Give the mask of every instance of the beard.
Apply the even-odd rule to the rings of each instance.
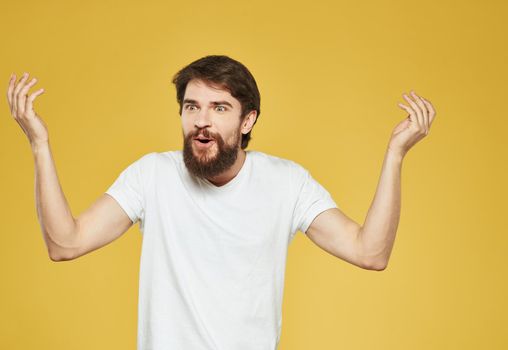
[[[230,168],[235,162],[238,156],[239,142],[241,135],[238,128],[234,136],[234,143],[230,144],[226,143],[219,133],[210,133],[207,129],[199,130],[188,134],[186,138],[184,134],[183,157],[184,163],[191,174],[200,178],[209,178],[217,176]],[[200,134],[208,138],[214,138],[215,144],[206,149],[194,149],[194,139]],[[212,157],[213,148],[217,148],[216,154]]]

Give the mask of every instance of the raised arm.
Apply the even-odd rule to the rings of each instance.
[[[34,113],[32,104],[35,98],[42,93],[44,89],[40,89],[28,96],[27,95],[28,89],[36,83],[35,78],[25,85],[29,75],[25,73],[16,85],[16,76],[12,74],[8,87],[7,96],[12,116],[18,123],[29,139],[35,163],[35,192],[37,215],[50,258],[54,261],[70,260],[96,249],[114,240],[131,226],[132,222],[117,202],[107,194],[103,194],[88,210],[75,219],[72,214],[60,185],[50,147],[47,129],[43,121]]]
[[[343,213],[337,208],[327,210],[316,217],[306,232],[307,236],[316,244],[333,255],[362,268],[370,270],[382,270],[386,268],[394,242],[400,214],[400,176],[402,161],[402,157],[395,155],[387,149],[379,182],[375,196],[367,215],[365,222],[362,227]]]
[[[400,216],[401,203],[401,170],[403,158],[411,147],[427,135],[436,113],[431,103],[422,97],[417,95],[412,91],[413,100],[404,93],[403,97],[410,104],[410,108],[400,103],[399,106],[408,112],[409,116],[397,125],[393,131],[385,156],[378,186],[364,223],[362,226],[352,220],[337,208],[324,211],[316,217],[307,230],[306,234],[317,245],[331,254],[360,267],[372,270],[382,270],[386,268],[393,247]]]

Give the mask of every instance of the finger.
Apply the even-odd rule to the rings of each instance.
[[[33,108],[33,102],[37,96],[38,96],[43,93],[44,93],[45,90],[42,88],[38,90],[29,95],[26,101],[26,110],[32,110]]]
[[[26,109],[25,111],[26,100],[28,91],[37,81],[37,79],[36,78],[32,78],[28,84],[26,84],[20,92],[19,95],[19,110],[21,113],[25,113]]]
[[[14,90],[13,98],[14,108],[14,113],[18,114],[17,113],[19,112],[18,97],[19,92],[22,88],[23,87],[25,82],[28,77],[28,73],[24,73],[16,86]]]
[[[418,123],[417,121],[417,117],[415,111],[411,108],[401,103],[398,103],[398,106],[402,108],[408,112],[409,114],[408,118],[414,123]]]
[[[424,129],[424,126],[422,112],[419,107],[407,94],[403,94],[404,99],[408,102],[415,111],[417,116],[417,125],[420,127],[418,128]]]
[[[15,74],[11,74],[11,75],[8,86],[7,93],[7,97],[9,105],[12,114],[12,96],[14,88],[14,82],[16,79],[16,78]]]
[[[428,111],[426,107],[426,106],[418,95],[412,90],[410,91],[411,95],[415,100],[418,105],[422,111],[423,123],[425,129],[425,133],[428,134],[429,128],[429,122]]]
[[[429,101],[422,97],[422,99],[428,108],[429,110],[429,127],[431,126],[433,121],[436,114],[435,110],[433,106]]]

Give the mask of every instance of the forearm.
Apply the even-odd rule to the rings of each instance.
[[[401,190],[401,170],[403,157],[387,148],[377,189],[372,203],[360,232],[360,239],[362,248],[362,252],[366,260],[371,266],[382,269],[386,267],[391,253],[395,238],[400,216]]]
[[[49,141],[44,143],[36,145],[31,145],[35,163],[35,195],[38,218],[46,245],[50,256],[60,256],[65,249],[75,247],[76,241],[75,232],[76,225],[70,209],[60,185],[57,174],[49,143]]]

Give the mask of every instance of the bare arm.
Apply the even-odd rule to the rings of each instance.
[[[409,112],[409,116],[395,127],[386,152],[381,174],[377,189],[363,226],[360,225],[348,217],[337,208],[326,210],[316,217],[309,227],[306,233],[309,238],[320,247],[333,255],[360,267],[373,270],[382,270],[386,268],[393,247],[400,216],[401,204],[401,170],[403,158],[409,149],[420,140],[427,135],[436,113],[431,103],[422,97],[412,92],[413,100],[406,95],[403,95],[412,108],[399,103],[399,106]]]
[[[78,247],[78,242],[76,232],[76,223],[67,202],[58,179],[56,170],[50,147],[48,142],[44,143],[38,144],[32,147],[35,164],[35,194],[37,214],[40,225],[48,251],[48,253],[52,260],[61,260],[68,258],[68,251]]]
[[[363,226],[361,226],[350,218],[337,208],[327,210],[318,215],[307,230],[306,235],[315,243],[323,249],[335,256],[360,267],[371,270],[382,270],[386,267],[394,242],[400,214],[400,177],[402,162],[402,157],[394,154],[388,150],[386,154],[381,175],[375,197],[369,210]]]
[[[33,112],[32,103],[35,98],[43,92],[43,88],[28,96],[28,89],[36,83],[35,78],[25,85],[28,75],[24,73],[18,84],[14,84],[16,78],[13,74],[10,80],[7,95],[11,113],[29,139],[35,163],[35,193],[37,214],[44,240],[51,260],[58,261],[73,259],[105,245],[117,238],[131,226],[132,222],[117,202],[107,194],[103,194],[92,206],[77,218],[73,217],[59,182],[54,161],[52,156],[47,129],[41,118]]]
[[[75,219],[72,214],[58,179],[49,143],[32,147],[35,161],[35,193],[38,218],[50,258],[54,261],[62,261],[75,259],[112,242],[124,233],[133,223],[125,212],[116,201],[116,200],[107,194],[102,194],[89,208]]]
[[[361,251],[364,258],[375,270],[381,270],[385,269],[388,263],[394,243],[400,216],[401,204],[401,170],[403,158],[387,149],[384,160],[381,174],[374,199],[368,211],[366,218],[359,235]]]

